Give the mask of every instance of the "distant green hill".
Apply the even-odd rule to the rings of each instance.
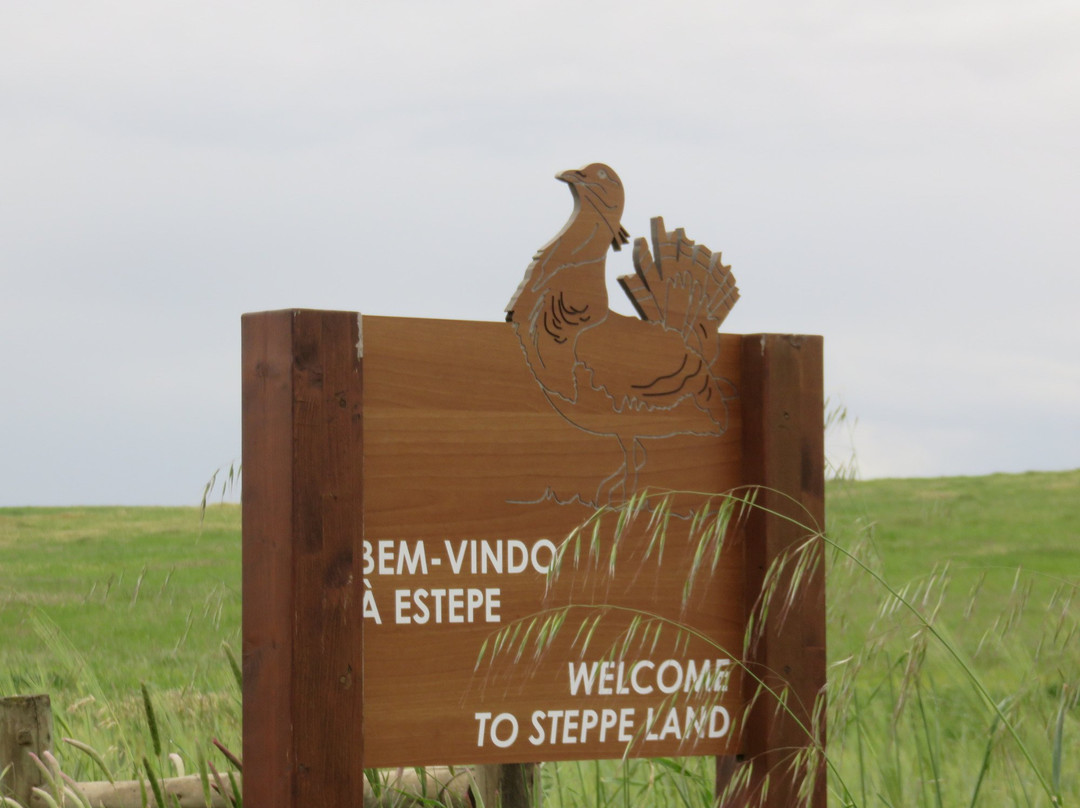
[[[1063,586],[1067,589],[1080,583],[1080,470],[1066,472],[1013,474],[927,479],[891,479],[830,484],[827,494],[827,532],[845,547],[863,546],[867,557],[891,584],[916,586],[947,563],[950,594],[956,598],[974,593],[980,595],[964,605],[966,620],[998,611],[1016,588],[1045,594]],[[846,653],[846,638],[835,637],[832,643],[834,653]],[[842,597],[837,580],[828,587],[833,599]]]

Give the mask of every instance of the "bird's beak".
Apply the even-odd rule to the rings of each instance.
[[[579,170],[566,170],[555,175],[555,179],[571,184],[580,181],[584,176],[583,172]]]

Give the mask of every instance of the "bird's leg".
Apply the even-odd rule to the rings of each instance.
[[[627,494],[627,484],[631,466],[631,453],[620,436],[618,440],[623,456],[623,462],[615,472],[601,481],[597,493],[597,502],[600,506],[607,505],[618,505],[625,501]],[[636,470],[634,474],[636,478]]]
[[[638,474],[645,464],[647,453],[645,448],[640,439],[635,437],[632,441],[630,452],[627,456],[629,485],[629,494],[637,493],[638,483]],[[624,448],[624,455],[627,454]]]

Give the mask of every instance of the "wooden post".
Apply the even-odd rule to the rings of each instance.
[[[746,697],[751,703],[743,732],[744,764],[733,766],[730,758],[718,758],[717,777],[720,793],[728,786],[723,806],[798,806],[825,808],[827,798],[824,750],[825,622],[823,547],[820,535],[824,528],[824,485],[822,339],[816,336],[748,335],[743,338],[741,395],[744,433],[743,452],[747,484],[759,487],[746,527],[747,592],[753,629],[747,656]]]
[[[263,808],[297,808],[315,805],[353,806],[364,802],[362,706],[362,578],[359,553],[362,526],[356,515],[362,513],[362,402],[359,321],[354,313],[294,310],[246,315],[242,322],[243,436],[243,622],[245,803]]]
[[[542,805],[542,796],[538,764],[526,763],[524,764],[494,764],[476,767],[479,797],[478,804],[495,808],[531,808]]]
[[[50,699],[48,695],[8,697],[0,699],[0,773],[11,766],[0,781],[0,796],[9,796],[24,805],[29,805],[32,789],[44,786],[45,778],[30,756],[31,752],[40,758],[45,751],[51,751],[53,730]]]

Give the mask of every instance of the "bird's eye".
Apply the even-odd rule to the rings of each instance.
[[[599,170],[601,171],[598,171],[598,178],[601,179],[607,179],[608,177],[607,172],[603,170]]]

